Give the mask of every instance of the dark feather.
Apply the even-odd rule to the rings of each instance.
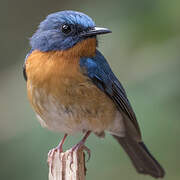
[[[136,141],[132,138],[127,136],[122,138],[117,136],[114,136],[113,134],[113,136],[120,144],[129,156],[129,157],[132,162],[138,173],[147,174],[148,174],[154,177],[155,178],[160,178],[164,177],[165,173],[162,167],[161,166],[150,153],[147,148],[143,142],[138,142]]]
[[[32,48],[26,56],[25,59],[23,66],[23,75],[25,80],[27,81],[26,67],[26,63],[28,56],[32,53],[33,49]]]
[[[26,81],[27,81],[27,80],[26,67],[24,62],[23,67],[23,76]]]

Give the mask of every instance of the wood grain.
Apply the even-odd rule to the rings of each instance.
[[[52,160],[52,166],[49,166],[49,180],[85,180],[86,169],[85,164],[85,156],[83,151],[83,147],[73,152],[73,156],[72,156],[70,152],[72,150],[70,149],[65,152],[60,153],[59,151],[56,151]],[[73,157],[73,161],[72,161],[72,157]],[[71,165],[71,161],[72,163]]]

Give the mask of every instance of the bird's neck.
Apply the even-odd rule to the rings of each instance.
[[[95,56],[97,43],[96,38],[89,38],[87,39],[86,39],[78,43],[71,48],[67,49],[68,50],[54,51],[48,52],[49,56],[50,54],[57,56],[62,57],[66,59],[80,58],[83,57],[91,57]]]

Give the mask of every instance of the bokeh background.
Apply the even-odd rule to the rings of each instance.
[[[22,75],[22,65],[27,52],[30,50],[28,40],[34,32],[40,21],[44,19],[46,15],[53,12],[68,9],[77,10],[86,13],[93,18],[98,25],[111,29],[113,33],[99,38],[99,48],[108,60],[113,70],[125,87],[129,98],[137,115],[142,132],[144,140],[151,151],[164,167],[166,171],[165,180],[180,180],[180,104],[180,0],[153,0],[149,1],[143,0],[98,0],[68,0],[64,1],[60,0],[31,0],[27,1],[21,0],[0,0],[0,49],[1,53],[0,64],[0,179],[5,180],[30,180],[34,179],[43,180],[48,179],[48,169],[46,161],[48,150],[57,145],[63,134],[55,134],[45,129],[41,128],[28,102],[26,95],[26,84]],[[87,146],[92,150],[92,156],[87,165],[88,170],[87,175],[87,180],[98,179],[107,180],[111,179],[136,180],[149,180],[153,178],[137,174],[126,155],[113,138],[108,135],[103,140],[91,135],[87,142]],[[69,137],[65,144],[65,150],[77,142],[82,136],[78,135],[74,137]]]

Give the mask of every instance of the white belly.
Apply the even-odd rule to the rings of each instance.
[[[108,110],[112,107],[110,105],[104,106],[103,101],[99,103],[99,107],[96,111],[92,110],[92,106],[90,106],[88,102],[81,105],[77,103],[72,104],[67,106],[65,106],[59,101],[51,95],[47,95],[43,90],[35,90],[33,98],[33,104],[37,107],[38,111],[36,109],[36,114],[42,126],[47,128],[53,131],[66,133],[68,134],[72,134],[80,132],[88,131],[89,130],[95,133],[100,134],[106,130],[114,134],[117,134],[123,137],[124,133],[124,126],[123,119],[121,115],[118,111],[114,109],[115,116],[109,116]],[[86,102],[86,99],[83,100]],[[106,107],[107,109],[103,108]],[[42,100],[39,99],[44,99]]]
[[[60,104],[56,102],[54,98],[52,96],[48,96],[45,104],[39,104],[39,107],[41,107],[43,113],[40,115],[36,113],[36,115],[42,126],[43,127],[45,127],[53,131],[66,133],[71,134],[78,133],[76,132],[81,132],[84,130],[89,130],[90,125],[89,125],[87,120],[86,119],[82,120],[82,118],[76,114],[80,111],[81,107],[79,107],[71,106],[67,108]],[[79,120],[78,122],[75,122],[75,120],[78,116]]]

